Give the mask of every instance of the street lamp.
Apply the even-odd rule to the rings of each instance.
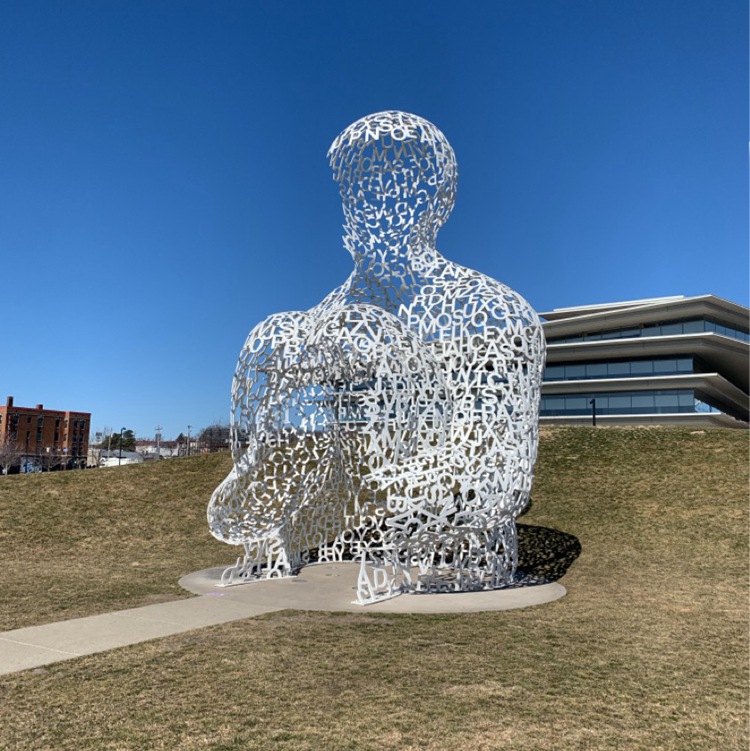
[[[119,436],[120,436],[119,449],[118,467],[119,466],[121,466],[122,454],[122,448],[123,434],[126,429],[126,428],[122,427]]]

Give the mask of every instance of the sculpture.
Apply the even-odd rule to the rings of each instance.
[[[453,150],[440,130],[419,116],[392,111],[368,115],[349,126],[334,141],[328,154],[344,205],[344,244],[355,262],[349,279],[310,311],[274,314],[251,331],[240,355],[232,387],[233,470],[213,494],[208,510],[210,531],[220,540],[244,547],[244,556],[221,577],[224,584],[293,574],[306,563],[353,559],[361,562],[356,601],[364,605],[406,591],[468,591],[506,586],[513,582],[517,561],[516,518],[528,501],[537,451],[539,399],[546,344],[538,317],[524,299],[498,281],[444,259],[435,248],[436,236],[453,208],[458,170]]]

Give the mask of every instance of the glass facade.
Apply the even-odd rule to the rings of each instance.
[[[564,364],[550,364],[545,369],[543,379],[549,381],[582,380],[614,378],[630,378],[669,375],[682,375],[696,372],[693,357],[679,357],[677,358],[657,358],[623,361],[570,363]]]
[[[734,338],[746,342],[750,342],[750,334],[745,331],[723,325],[704,319],[689,320],[658,324],[650,324],[639,327],[616,329],[596,333],[557,338],[551,337],[547,339],[548,343],[568,343],[626,338],[666,336],[711,332]]]
[[[542,396],[540,416],[584,416],[592,414],[592,399],[596,400],[596,415],[623,415],[693,413],[717,412],[718,410],[698,398],[693,390],[685,389],[671,389],[624,392],[610,392],[579,394],[548,395]]]

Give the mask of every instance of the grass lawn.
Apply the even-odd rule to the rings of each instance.
[[[349,749],[524,749],[544,751],[579,749],[747,749],[748,740],[748,434],[737,430],[558,428],[543,433],[531,511],[520,521],[575,534],[583,550],[562,581],[569,594],[559,601],[528,610],[440,616],[410,616],[286,611],[184,634],[0,678],[0,749],[277,749],[290,750]],[[183,573],[233,560],[233,549],[212,540],[206,530],[205,507],[211,491],[228,469],[228,457],[218,455],[104,470],[0,478],[0,630],[184,596],[175,583]]]

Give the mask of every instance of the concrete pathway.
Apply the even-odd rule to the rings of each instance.
[[[198,597],[9,631],[0,633],[0,674],[7,674],[208,626],[242,619],[284,609],[335,611],[406,613],[460,613],[521,608],[553,601],[565,595],[565,588],[557,583],[514,589],[472,593],[424,594],[405,595],[364,607],[354,604],[358,563],[307,565],[297,577],[263,581],[222,588],[219,583],[223,566],[190,574],[180,580],[180,585]]]

